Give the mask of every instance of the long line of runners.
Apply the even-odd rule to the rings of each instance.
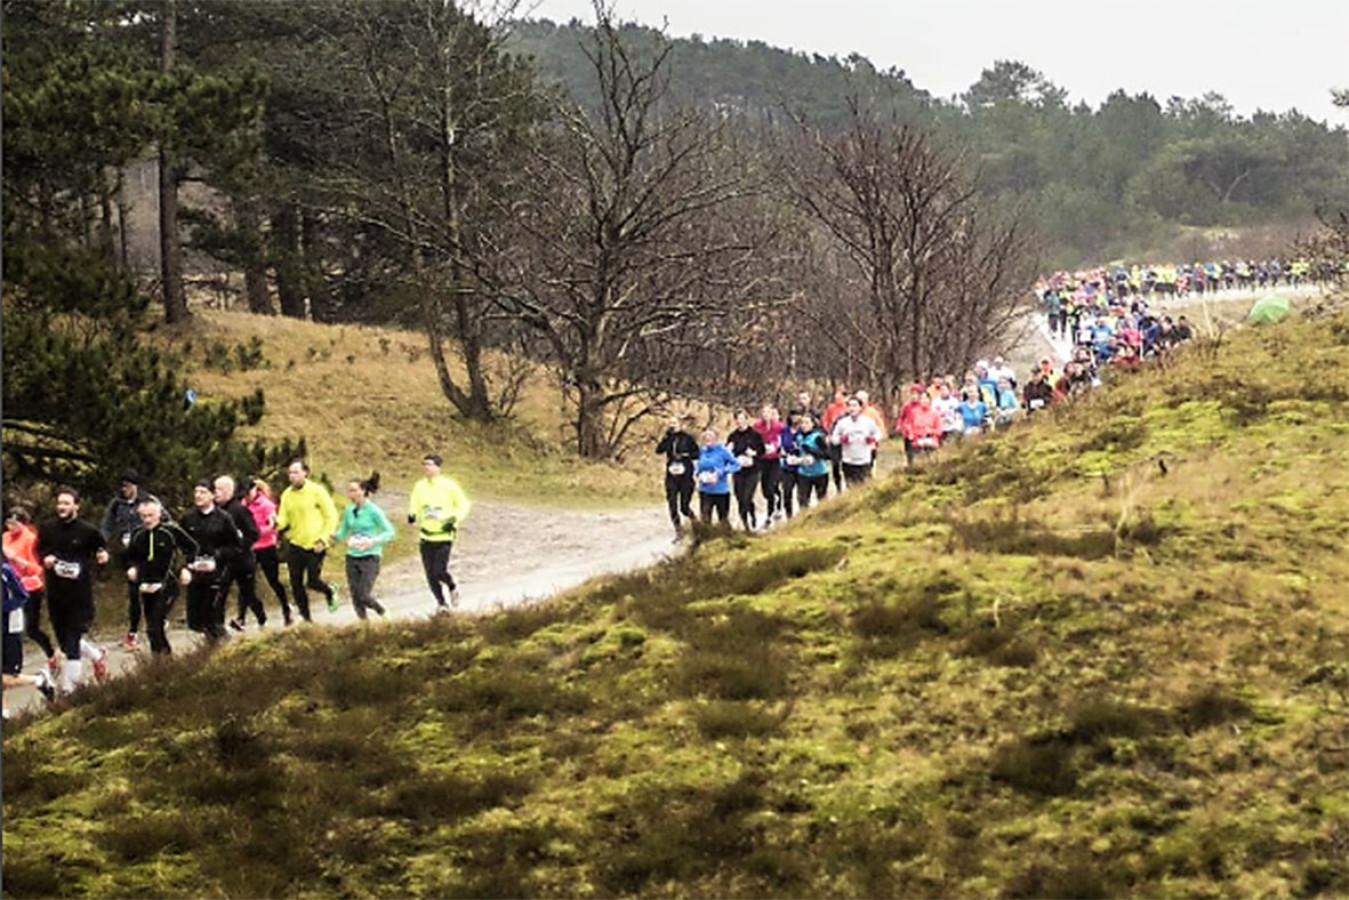
[[[288,485],[277,500],[264,479],[249,479],[241,488],[229,474],[194,484],[192,508],[174,519],[134,471],[126,471],[98,529],[80,518],[81,496],[77,489],[64,485],[55,492],[54,517],[35,527],[31,512],[19,505],[8,510],[3,537],[4,616],[3,671],[5,689],[31,684],[49,698],[74,689],[82,680],[87,659],[97,680],[107,677],[107,651],[87,638],[94,621],[94,571],[111,563],[125,574],[128,626],[123,648],[137,650],[143,621],[153,654],[171,654],[167,625],[181,588],[185,596],[187,627],[214,645],[229,635],[227,628],[243,632],[250,612],[260,629],[269,621],[256,589],[256,574],[260,570],[279,603],[285,625],[312,620],[309,591],[319,593],[331,614],[341,609],[338,591],[322,574],[328,549],[344,544],[346,578],[356,616],[386,615],[374,592],[384,547],[397,534],[387,515],[372,498],[379,488],[379,473],[346,482],[347,504],[340,514],[327,488],[311,478],[307,461],[296,458],[287,468]],[[459,605],[459,590],[450,569],[451,548],[472,507],[460,484],[441,472],[442,456],[431,452],[422,459],[424,476],[412,486],[406,521],[417,528],[424,573],[439,613]],[[48,662],[35,676],[22,675],[24,635],[37,644]],[[237,592],[237,615],[227,619],[228,598],[232,588]],[[42,628],[44,599],[56,642]],[[283,560],[289,573],[289,595],[278,573]]]

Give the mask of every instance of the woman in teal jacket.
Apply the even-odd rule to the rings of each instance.
[[[823,500],[827,496],[830,453],[828,438],[810,413],[804,413],[799,418],[799,430],[794,449],[797,473],[798,505],[803,511],[811,505],[813,493],[818,500]]]
[[[700,518],[705,522],[710,522],[714,510],[721,524],[728,523],[731,489],[729,476],[740,470],[740,464],[732,452],[717,440],[718,436],[714,429],[708,429],[703,434],[702,445],[695,468],[695,476],[699,493],[700,507]]]
[[[343,511],[338,529],[333,535],[333,542],[345,541],[347,545],[346,574],[354,609],[362,620],[367,619],[367,610],[372,610],[380,616],[386,615],[383,606],[373,598],[374,585],[380,570],[382,547],[395,536],[392,524],[379,506],[369,499],[378,489],[379,477],[377,471],[367,480],[353,479],[348,484],[346,493],[350,501]]]

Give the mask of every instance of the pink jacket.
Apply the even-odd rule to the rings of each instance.
[[[251,549],[258,550],[274,547],[278,544],[278,538],[275,526],[276,503],[260,492],[250,500],[245,500],[244,505],[251,512],[258,529],[259,537]]]

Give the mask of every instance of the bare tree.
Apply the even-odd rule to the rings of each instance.
[[[521,228],[522,252],[515,255],[513,310],[539,338],[546,356],[558,373],[573,419],[577,449],[584,457],[605,457],[619,451],[632,425],[651,412],[664,395],[688,388],[691,377],[707,370],[727,331],[726,320],[747,324],[757,315],[768,280],[760,267],[767,224],[753,215],[753,180],[720,120],[668,102],[666,69],[670,45],[662,40],[649,47],[629,46],[607,8],[597,7],[597,23],[587,55],[599,88],[598,109],[563,109],[557,134],[537,152],[525,192],[512,209]]]
[[[185,321],[189,316],[183,281],[181,244],[178,229],[178,206],[176,161],[169,130],[159,140],[159,237],[161,261],[161,283],[166,322],[173,323]],[[176,52],[177,0],[161,0],[160,16],[161,44],[161,71],[166,77],[174,72]]]
[[[939,147],[928,134],[910,126],[878,122],[854,99],[851,103],[851,126],[845,133],[824,133],[798,121],[799,139],[785,162],[786,180],[797,203],[827,230],[864,282],[870,317],[869,327],[856,328],[852,337],[864,346],[859,354],[875,389],[892,399],[905,381],[964,366],[978,349],[996,341],[1015,320],[1036,264],[1032,244],[1015,216],[999,219],[983,209],[959,157]]]

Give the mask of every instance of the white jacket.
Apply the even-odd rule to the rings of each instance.
[[[841,446],[841,462],[850,465],[869,465],[872,460],[872,451],[881,438],[880,430],[872,419],[860,414],[855,417],[845,414],[835,423],[830,439]]]

